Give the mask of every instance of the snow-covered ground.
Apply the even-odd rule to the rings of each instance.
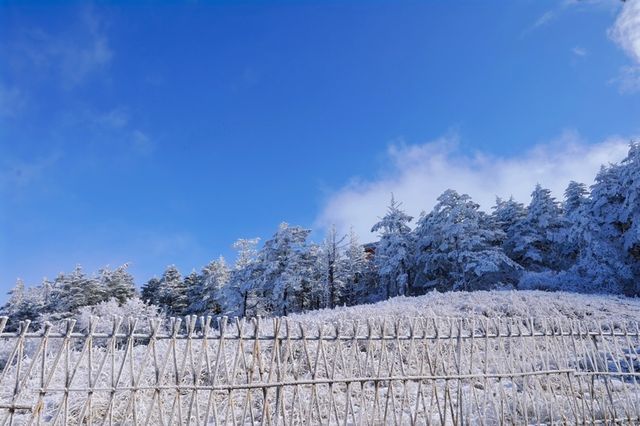
[[[385,316],[394,317],[466,317],[477,316],[495,318],[515,317],[520,318],[560,318],[584,321],[640,321],[640,298],[629,298],[625,296],[581,294],[564,292],[518,291],[488,291],[432,293],[417,297],[398,297],[379,303],[315,311],[303,314],[296,314],[288,317],[295,320],[331,321],[345,319],[358,319],[377,318]]]
[[[42,337],[36,333],[23,342],[6,334],[0,344],[0,359],[4,368],[0,377],[0,423],[10,416],[7,406],[22,407],[13,414],[17,424],[27,423],[33,413],[46,424],[56,421],[68,424],[99,422],[111,415],[115,423],[131,424],[135,421],[171,424],[214,424],[223,423],[248,424],[282,418],[284,424],[413,424],[576,423],[594,420],[606,423],[622,419],[631,424],[640,420],[640,343],[637,324],[640,319],[640,299],[532,291],[442,292],[414,298],[396,298],[381,303],[290,315],[285,322],[268,319],[253,321],[229,322],[223,333],[218,329],[207,329],[207,339],[200,324],[175,330],[163,326],[156,338],[149,338],[149,324],[142,321],[134,328],[139,337],[129,341],[128,319],[122,322],[116,342],[110,339],[110,318],[101,318],[97,332],[89,353],[84,326],[64,346],[64,333],[42,345]],[[583,333],[604,329],[602,336]],[[554,328],[559,323],[580,328]]]

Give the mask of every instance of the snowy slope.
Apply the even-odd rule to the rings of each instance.
[[[327,321],[346,319],[365,319],[385,316],[396,317],[410,316],[465,317],[475,316],[492,317],[510,317],[563,318],[579,320],[612,321],[617,322],[640,321],[640,298],[629,298],[625,296],[582,294],[562,292],[524,291],[495,291],[489,291],[432,293],[417,297],[398,297],[379,303],[338,308],[331,310],[327,309],[289,316],[289,318],[304,321],[314,320]]]

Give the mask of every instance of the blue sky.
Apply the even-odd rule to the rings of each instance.
[[[231,243],[239,237],[270,237],[281,220],[314,228],[316,240],[332,222],[343,230],[352,224],[365,240],[372,238],[366,230],[383,211],[390,192],[398,193],[412,215],[431,206],[438,192],[449,186],[468,192],[486,206],[492,196],[514,194],[524,201],[533,184],[540,181],[559,194],[570,178],[590,179],[601,162],[620,160],[627,140],[640,132],[640,8],[637,1],[574,1],[442,1],[192,2],[150,6],[146,1],[130,5],[0,2],[0,291],[8,290],[19,276],[31,285],[81,264],[88,270],[129,262],[139,284],[174,263],[185,273],[222,254],[232,259]]]

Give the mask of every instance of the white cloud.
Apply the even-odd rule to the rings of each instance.
[[[615,6],[619,0],[565,0],[557,3],[553,8],[546,11],[535,20],[523,33],[526,34],[548,25],[554,21],[558,20],[568,10],[572,9],[597,6],[597,7],[609,9]]]
[[[608,31],[609,37],[633,60],[633,65],[622,68],[619,77],[613,80],[619,83],[621,92],[632,92],[640,90],[640,0],[628,0],[625,3],[613,26]]]
[[[105,126],[109,128],[116,129],[120,129],[125,128],[128,124],[130,120],[130,115],[126,108],[118,107],[106,112],[107,113],[97,114],[94,118],[95,122],[100,125]]]
[[[613,26],[609,30],[609,36],[636,62],[640,64],[640,0],[628,0],[624,5]]]
[[[557,17],[557,12],[553,10],[548,10],[550,11],[547,11],[536,20],[533,24],[531,29],[533,29],[546,25]]]
[[[587,145],[575,131],[566,131],[549,143],[539,145],[522,155],[511,157],[499,157],[480,153],[470,154],[461,152],[456,137],[445,137],[420,145],[391,144],[386,155],[391,169],[372,180],[354,181],[329,196],[316,220],[316,226],[325,228],[334,223],[343,232],[352,225],[365,242],[373,239],[370,229],[379,216],[383,215],[392,193],[400,200],[408,213],[417,217],[422,210],[429,211],[435,203],[436,199],[444,190],[451,188],[468,194],[487,211],[494,204],[496,196],[505,197],[512,195],[520,202],[528,203],[533,188],[538,183],[551,189],[556,197],[560,198],[570,179],[590,184],[602,164],[620,161],[628,150],[628,138],[612,137],[600,143]]]
[[[582,47],[577,46],[572,49],[572,53],[577,56],[582,57],[584,57],[588,55],[588,50]]]
[[[620,93],[627,94],[634,93],[640,91],[640,66],[625,66],[620,69],[618,76],[617,76],[609,81],[610,84],[617,84],[619,89]]]
[[[134,150],[138,153],[144,155],[150,155],[153,151],[155,147],[153,142],[148,135],[143,132],[139,130],[134,130],[131,135],[132,139],[132,145]]]
[[[155,149],[155,143],[148,133],[141,130],[135,126],[135,121],[128,108],[120,106],[104,112],[95,112],[90,110],[86,110],[77,114],[81,116],[80,123],[86,123],[90,132],[105,143],[123,148],[121,152],[128,156],[131,153],[138,155],[147,156],[151,155]]]
[[[54,77],[60,81],[65,88],[72,88],[86,82],[89,76],[103,69],[110,64],[114,54],[100,20],[91,10],[87,10],[81,15],[80,24],[73,32],[53,34],[38,28],[25,29],[21,32],[21,36],[9,44],[9,49],[7,53],[7,61],[23,73],[27,70],[32,70],[36,76]]]

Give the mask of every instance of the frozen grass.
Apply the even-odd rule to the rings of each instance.
[[[440,293],[435,291],[423,296],[415,297],[398,297],[379,303],[327,309],[288,316],[295,320],[331,321],[342,319],[361,319],[381,317],[447,317],[462,318],[475,317],[500,318],[558,318],[583,321],[607,321],[624,322],[640,320],[640,298],[630,298],[622,296],[582,294],[563,292],[555,292],[506,290],[501,291],[450,292]]]
[[[417,298],[397,298],[381,303],[292,315],[285,320],[261,319],[258,331],[255,320],[231,322],[222,330],[197,323],[193,329],[183,323],[173,335],[170,323],[158,328],[161,335],[157,340],[147,338],[154,326],[143,319],[134,329],[141,335],[130,341],[126,319],[118,331],[122,335],[113,341],[109,335],[111,321],[106,317],[92,325],[98,334],[87,352],[85,335],[94,321],[83,316],[78,334],[71,336],[66,347],[62,336],[48,341],[42,357],[42,338],[37,332],[21,344],[17,335],[0,342],[0,356],[6,365],[0,378],[0,404],[32,407],[11,412],[0,407],[0,423],[12,416],[15,424],[27,423],[34,411],[43,423],[98,424],[110,416],[115,424],[182,424],[255,423],[263,420],[268,424],[280,418],[280,424],[402,424],[435,422],[447,424],[540,423],[595,421],[610,422],[623,417],[629,423],[637,422],[640,408],[640,346],[637,321],[640,317],[640,299],[532,291],[467,292],[433,293]],[[604,331],[602,336],[580,334],[587,331]],[[10,358],[13,347],[20,349],[14,359]],[[64,326],[57,325],[54,331],[64,333]],[[14,399],[16,383],[21,390]]]

